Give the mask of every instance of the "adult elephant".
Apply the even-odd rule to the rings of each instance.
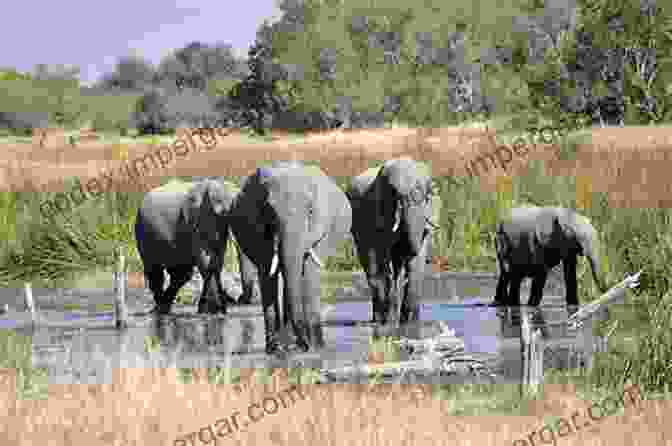
[[[599,246],[599,240],[596,231],[587,218],[570,209],[558,207],[521,207],[511,209],[509,214],[498,223],[496,233],[496,251],[500,270],[495,299],[496,305],[520,305],[520,287],[522,279],[526,277],[532,277],[532,285],[528,304],[536,307],[540,304],[549,271],[561,262],[563,263],[567,305],[578,305],[576,273],[577,256],[586,256],[589,262],[594,282],[602,293],[606,291],[606,286],[600,275],[597,251]]]
[[[305,351],[324,346],[320,306],[320,269],[324,260],[335,253],[338,245],[350,231],[352,212],[346,196],[332,180],[318,168],[306,166],[299,162],[276,162],[259,169],[244,179],[231,212],[231,229],[243,253],[249,257],[258,270],[261,289],[267,353],[286,352],[294,342]],[[278,298],[278,273],[283,275],[282,316]]]
[[[347,193],[353,209],[352,233],[359,259],[365,271],[372,295],[373,322],[384,324],[391,323],[395,325],[419,320],[419,287],[424,276],[427,253],[431,237],[432,196],[431,187],[431,175],[428,166],[406,157],[389,160],[379,167],[370,169],[353,179]]]
[[[198,313],[226,313],[226,305],[235,302],[224,289],[221,280],[221,275],[228,238],[228,215],[235,196],[235,186],[212,179],[207,179],[199,182],[173,181],[147,193],[137,214],[135,225],[135,233],[137,248],[143,263],[146,280],[155,300],[156,306],[153,311],[163,314],[169,313],[178,292],[192,277],[194,266],[198,267],[203,279],[203,286],[198,303]],[[170,275],[169,287],[164,290],[164,271]]]

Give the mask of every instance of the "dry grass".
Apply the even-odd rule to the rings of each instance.
[[[2,445],[56,444],[81,445],[181,444],[176,440],[240,411],[239,420],[243,420],[250,404],[257,403],[289,387],[286,370],[277,370],[268,384],[261,384],[244,372],[243,385],[210,385],[205,380],[205,370],[195,374],[197,383],[183,384],[178,381],[176,369],[115,369],[113,383],[104,385],[50,385],[48,400],[24,401],[11,397],[0,400],[0,409],[3,413]],[[544,399],[528,403],[528,416],[455,417],[447,414],[451,402],[429,397],[429,386],[419,385],[302,385],[300,389],[306,400],[297,399],[293,406],[283,408],[220,440],[215,444],[306,445],[322,444],[351,445],[507,445],[541,427],[545,416],[570,417],[575,410],[585,413],[591,402],[579,400],[571,387],[546,385]],[[664,415],[670,408],[667,403],[645,401],[641,405],[642,410],[628,407],[622,415],[607,416],[589,428],[567,435],[562,439],[566,445],[600,445],[665,444],[666,433]],[[7,382],[3,391],[12,392],[11,383]],[[192,444],[203,444],[198,439]]]
[[[404,154],[431,163],[435,175],[467,175],[465,165],[467,161],[494,151],[494,132],[475,128],[414,129],[402,128],[311,133],[301,140],[284,134],[275,134],[272,141],[251,142],[249,138],[237,132],[218,139],[215,147],[209,150],[195,137],[201,150],[181,159],[174,159],[165,169],[155,168],[145,180],[148,184],[159,184],[162,176],[191,176],[212,175],[239,176],[249,174],[262,162],[279,159],[295,159],[318,162],[327,174],[335,176],[352,176],[366,170],[372,162]],[[578,144],[576,156],[571,161],[561,161],[556,158],[557,147],[550,145],[532,146],[525,157],[516,157],[507,167],[507,175],[518,175],[531,159],[546,160],[552,174],[579,176],[593,179],[592,190],[608,192],[613,206],[667,206],[672,190],[667,177],[668,163],[672,155],[672,129],[667,127],[627,127],[591,130],[586,143]],[[73,147],[66,145],[59,148],[45,149],[18,144],[3,146],[0,162],[0,187],[5,189],[24,190],[32,187],[62,190],[61,180],[68,176],[78,176],[84,181],[99,176],[103,167],[117,171],[123,164],[118,158],[118,145],[96,141]],[[506,173],[499,167],[480,174],[484,190],[495,190],[497,177]],[[132,161],[157,148],[139,144],[128,146],[128,159]]]
[[[32,141],[32,145],[45,149],[56,149],[68,145],[68,139],[65,130],[60,128],[40,128],[33,130]]]

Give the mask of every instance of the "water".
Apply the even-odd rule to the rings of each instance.
[[[30,328],[24,324],[30,317],[25,313],[14,313],[15,320],[7,316],[0,320],[0,328],[12,329],[32,338],[34,367],[48,367],[51,383],[110,383],[112,367],[230,367],[237,368],[297,365],[297,362],[283,362],[265,355],[263,319],[260,306],[232,307],[228,316],[203,316],[195,314],[192,306],[175,306],[174,314],[158,318],[132,311],[131,327],[120,332],[113,328],[113,313],[107,312],[86,314],[61,312],[41,313],[50,322],[57,320],[61,326]],[[492,364],[504,380],[518,380],[520,376],[520,309],[506,309],[475,305],[483,299],[469,298],[456,305],[427,300],[421,304],[419,329],[428,333],[437,332],[436,321],[443,321],[465,342],[465,352],[497,359]],[[332,368],[346,366],[367,359],[373,328],[370,302],[347,302],[324,306],[326,349],[320,353],[298,354],[291,357],[307,367]],[[575,334],[557,323],[568,318],[561,300],[546,299],[539,311],[533,312],[532,325],[541,328],[545,339],[550,343],[574,344]],[[550,347],[546,367],[568,368],[568,353],[552,354]]]

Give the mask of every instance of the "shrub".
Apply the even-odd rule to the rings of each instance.
[[[31,135],[34,128],[43,128],[48,126],[49,114],[45,112],[0,112],[0,128],[8,129],[11,133],[21,135]]]

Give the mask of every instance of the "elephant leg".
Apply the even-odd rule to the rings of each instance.
[[[402,303],[401,318],[401,323],[415,322],[419,320],[421,292],[421,286],[425,273],[425,256],[417,256],[407,263],[406,270],[406,276],[408,280],[405,286],[405,299]]]
[[[280,346],[279,339],[280,332],[282,328],[280,308],[278,298],[278,275],[269,276],[268,272],[260,273],[260,281],[262,302],[265,330],[266,353],[270,355],[278,351]]]
[[[224,260],[226,249],[226,243],[213,252],[215,253],[212,259],[213,264],[210,266],[209,270],[213,277],[215,288],[217,292],[221,312],[226,313],[227,306],[236,304],[236,302],[225,289],[222,282],[222,273],[224,265]]]
[[[567,305],[578,306],[578,288],[576,274],[577,260],[577,256],[571,256],[563,260],[563,267],[566,292],[566,301]]]
[[[231,297],[231,296],[226,290],[223,285],[221,277],[221,273],[217,275],[217,280],[216,282],[218,293],[220,297],[220,302],[224,302],[226,306],[233,305],[237,304],[237,301]]]
[[[536,273],[533,278],[530,292],[530,296],[528,301],[528,305],[535,306],[539,305],[543,297],[543,293],[548,274],[548,270],[544,269]]]
[[[158,266],[154,265],[145,268],[144,274],[149,288],[153,295],[156,304],[159,305],[163,303],[164,299],[164,281],[165,283],[164,271],[165,271],[163,266]]]
[[[172,305],[173,304],[179,290],[191,279],[193,272],[193,265],[182,265],[170,268],[169,267],[168,272],[170,276],[170,283],[164,294],[163,302],[159,311],[162,312],[169,312]]]
[[[226,313],[226,305],[232,300],[226,291],[225,291],[221,282],[221,273],[223,265],[223,253],[219,252],[214,253],[208,253],[202,251],[198,254],[197,263],[198,268],[203,280],[203,284],[198,302],[198,313],[215,313],[219,312]]]
[[[386,320],[390,324],[397,330],[401,321],[401,314],[403,303],[405,299],[406,286],[400,286],[405,278],[405,263],[398,257],[393,255],[393,260],[391,264],[391,271],[388,272],[388,277],[390,277],[390,285],[388,289],[388,302]]]
[[[510,274],[502,270],[499,277],[496,290],[495,300],[495,304],[501,305],[505,305],[509,300],[509,294],[508,290],[510,282]]]
[[[224,251],[219,258],[218,264],[215,269],[212,273],[215,279],[217,292],[219,297],[220,304],[224,310],[222,311],[226,314],[226,309],[228,305],[234,305],[237,303],[226,290],[223,285],[222,279],[222,275],[224,259]]]
[[[362,261],[366,274],[372,297],[372,322],[375,323],[385,324],[387,321],[387,317],[389,301],[387,282],[389,278],[386,273],[388,268],[387,266],[378,261],[376,253],[373,248],[369,248],[362,256],[366,256],[366,260]]]
[[[238,304],[247,305],[259,303],[261,299],[261,294],[259,286],[258,275],[256,267],[246,255],[242,251],[237,245],[236,247],[238,254],[239,267],[240,277],[241,277],[242,293],[238,300]]]
[[[321,304],[320,299],[321,295],[320,278],[320,270],[318,265],[310,258],[306,258],[304,266],[303,285],[302,290],[304,319],[307,324],[306,330],[308,342],[313,348],[318,349],[323,348],[325,345],[321,315]]]
[[[512,306],[520,306],[520,290],[522,281],[524,276],[518,273],[510,273],[510,281],[508,301],[507,305]]]
[[[213,271],[206,271],[203,278],[203,285],[198,305],[198,314],[213,314],[219,312],[226,314],[227,308],[230,298],[221,285],[221,278]],[[215,298],[215,293],[221,296],[219,300]]]

